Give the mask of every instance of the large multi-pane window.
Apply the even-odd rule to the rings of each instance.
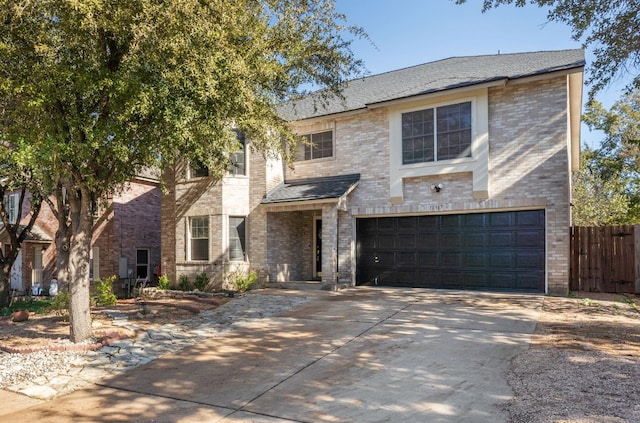
[[[244,261],[246,252],[245,237],[245,217],[233,217],[229,216],[229,261]]]
[[[402,114],[402,164],[410,164],[446,160],[471,156],[472,132],[472,112],[471,102],[456,104],[421,110]]]
[[[333,131],[327,131],[303,136],[306,138],[307,142],[299,144],[296,153],[296,161],[310,160],[329,157],[333,156]]]
[[[190,259],[196,261],[209,261],[209,217],[191,217],[189,221],[190,231]]]

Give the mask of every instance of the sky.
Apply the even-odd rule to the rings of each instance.
[[[357,58],[362,59],[369,74],[376,74],[451,57],[460,56],[526,52],[581,48],[581,42],[572,39],[570,28],[564,24],[547,21],[547,10],[529,5],[521,8],[510,5],[501,6],[482,13],[482,0],[467,0],[466,4],[458,5],[452,0],[336,0],[336,11],[346,14],[348,23],[362,27],[372,41],[360,40],[354,41],[352,48]],[[619,83],[603,90],[596,98],[608,109],[619,99],[623,83]],[[596,148],[602,138],[602,133],[592,132],[583,124],[581,132],[582,143]],[[587,66],[593,59],[593,55],[587,49],[586,56]],[[587,87],[582,99],[586,100]]]

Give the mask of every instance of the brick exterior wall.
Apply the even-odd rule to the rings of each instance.
[[[133,180],[121,192],[102,203],[94,225],[92,248],[98,247],[99,277],[104,278],[114,275],[118,276],[120,256],[127,257],[129,267],[135,269],[136,261],[136,249],[149,249],[150,273],[153,277],[154,268],[160,263],[160,211],[161,199],[160,190],[157,183],[144,180]],[[56,276],[56,260],[55,235],[58,225],[57,220],[47,203],[43,203],[36,224],[51,240],[46,242],[25,242],[22,249],[22,289],[29,289],[32,283],[32,274],[35,249],[42,250],[43,278],[43,287],[48,289],[51,279]],[[22,222],[26,224],[30,209],[30,195],[28,195],[22,215]],[[114,283],[114,291],[122,295],[122,283]]]
[[[171,194],[163,200],[163,227],[175,228],[175,235],[163,233],[163,263],[175,257],[175,274],[193,272],[194,266],[214,273],[214,265],[224,265],[224,253],[218,256],[214,245],[224,245],[225,234],[214,227],[211,233],[212,251],[216,252],[210,263],[196,265],[185,261],[185,217],[204,213],[213,216],[234,214],[241,210],[248,213],[248,257],[250,265],[267,281],[310,279],[313,275],[313,222],[315,216],[323,216],[323,260],[322,279],[325,284],[343,283],[350,284],[355,282],[355,221],[357,217],[480,212],[527,209],[544,209],[546,214],[546,247],[547,293],[564,294],[568,289],[569,218],[570,180],[568,149],[567,77],[559,76],[544,80],[513,84],[486,89],[488,113],[488,198],[474,197],[472,172],[464,172],[403,178],[401,202],[392,202],[390,192],[390,111],[383,107],[304,126],[298,122],[301,133],[313,127],[334,128],[334,155],[330,158],[294,163],[294,169],[283,169],[277,162],[265,160],[260,154],[251,154],[250,182],[245,189],[236,183],[231,191],[226,191],[227,181],[216,185],[180,183],[166,183]],[[345,209],[336,209],[336,202],[283,204],[260,206],[260,201],[268,191],[282,181],[283,173],[289,179],[360,173],[361,178],[357,187],[349,196]],[[430,187],[441,182],[445,188],[437,194]]]

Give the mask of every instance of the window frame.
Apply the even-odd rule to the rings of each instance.
[[[489,87],[483,86],[476,89],[466,88],[426,95],[422,97],[407,99],[395,103],[388,106],[389,141],[389,192],[390,202],[395,205],[404,203],[404,179],[429,176],[444,175],[455,173],[471,173],[473,198],[479,200],[489,199]],[[471,145],[471,156],[467,157],[430,162],[422,162],[402,165],[402,113],[471,101],[472,134]]]
[[[9,224],[13,225],[18,222],[18,217],[19,199],[20,193],[10,193],[5,195],[4,200],[3,198],[5,210],[8,218]]]
[[[210,216],[191,216],[187,218],[188,226],[187,228],[188,232],[188,261],[207,262],[210,260],[210,245],[211,233]],[[194,236],[194,222],[197,220],[201,220],[206,223],[206,236]],[[206,246],[206,253],[194,259],[194,251],[198,249],[194,247],[194,241],[201,241],[198,243]],[[206,239],[206,243],[202,241]]]
[[[308,144],[301,141],[298,142],[296,150],[296,154],[294,158],[294,162],[306,162],[327,159],[331,159],[335,157],[335,132],[332,128],[327,130],[323,130],[306,133],[301,137],[308,139]],[[314,144],[313,137],[322,135],[324,134],[331,134],[331,142],[330,155],[325,155],[321,157],[314,157]],[[309,149],[310,158],[307,158],[307,149]],[[329,150],[324,148],[319,151],[324,151]]]
[[[246,228],[247,222],[247,217],[243,216],[229,215],[227,221],[228,230],[227,233],[228,243],[227,254],[229,262],[243,262],[247,261],[247,232]],[[232,253],[238,247],[233,248],[232,245],[236,239],[239,244],[239,248],[242,252],[242,258]],[[237,225],[233,225],[232,222],[235,219],[239,219],[241,222]],[[240,235],[237,229],[242,224],[242,234]],[[236,238],[235,234],[239,235]]]
[[[242,145],[241,149],[231,154],[230,159],[231,163],[227,170],[227,176],[234,177],[238,177],[247,176],[248,172],[247,148],[247,144],[246,139],[244,135],[241,131],[236,131],[238,142]],[[241,160],[235,161],[233,160],[238,157],[241,157],[242,165],[240,166],[234,165]],[[239,173],[238,169],[242,169]]]
[[[464,101],[442,104],[401,112],[401,126],[402,136],[401,140],[402,156],[402,166],[425,163],[434,163],[452,160],[463,159],[472,157],[473,139],[473,126],[474,122],[473,115],[473,102],[469,100]],[[441,119],[440,112],[448,108],[455,107],[468,107],[469,119],[469,128],[460,128],[448,131],[449,134],[456,132],[468,132],[468,146],[463,150],[469,152],[464,155],[458,155],[454,157],[439,158],[441,146],[444,142],[444,138],[448,134],[440,129],[440,123]],[[408,125],[413,125],[417,126],[430,124],[431,130],[405,136],[404,132],[405,124],[405,117],[419,113],[430,114],[431,121],[413,122],[407,122]],[[430,157],[425,159],[423,153],[423,159],[416,158],[416,153],[420,151],[414,147],[408,151],[405,150],[405,142],[424,142],[423,151],[431,152]],[[409,152],[414,158],[410,161],[405,161]]]

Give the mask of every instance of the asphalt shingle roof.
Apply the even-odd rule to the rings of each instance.
[[[584,51],[579,49],[569,50],[459,57],[454,57],[424,64],[366,77],[350,81],[343,92],[344,100],[333,96],[323,105],[316,92],[296,101],[284,104],[280,110],[281,116],[287,120],[292,121],[363,109],[369,105],[457,88],[500,80],[516,79],[553,72],[579,68],[585,65]]]
[[[338,199],[351,190],[360,181],[360,174],[348,174],[336,176],[311,178],[286,181],[268,193],[266,197],[262,200],[262,204],[271,204],[298,201],[318,200],[329,199]]]

